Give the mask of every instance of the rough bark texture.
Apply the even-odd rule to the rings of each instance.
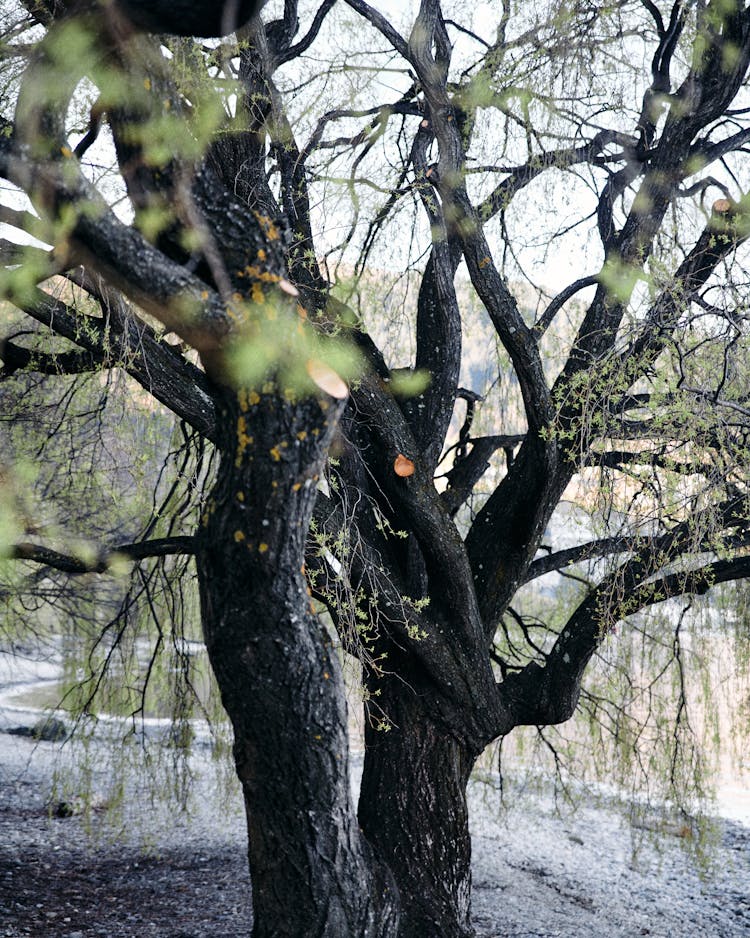
[[[467,938],[474,933],[470,922],[471,856],[466,790],[473,759],[467,748],[431,721],[426,697],[417,697],[412,689],[402,684],[380,702],[393,724],[387,732],[368,725],[366,729],[366,751],[358,815],[364,833],[392,872],[400,889],[402,916],[399,938]]]
[[[328,402],[285,403],[279,395],[225,392],[221,426],[234,429],[223,442],[221,464],[196,544],[206,646],[235,735],[234,756],[246,803],[256,938],[353,935],[369,938],[393,936],[397,897],[386,873],[376,865],[358,829],[349,785],[347,722],[340,667],[329,634],[312,613],[304,573],[305,540],[324,454],[336,421],[336,408]],[[252,439],[248,439],[246,420],[252,424]]]

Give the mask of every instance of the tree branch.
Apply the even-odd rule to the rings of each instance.
[[[596,163],[598,158],[610,144],[635,147],[636,139],[620,132],[607,130],[599,132],[590,142],[579,147],[568,147],[535,155],[524,164],[508,170],[508,174],[478,206],[476,212],[484,222],[506,208],[518,193],[549,168],[566,169],[581,163]]]
[[[234,327],[219,296],[207,288],[204,282],[167,258],[136,231],[120,222],[101,199],[97,191],[84,179],[70,159],[54,164],[41,165],[31,160],[22,148],[19,152],[5,136],[0,144],[0,174],[30,193],[38,193],[40,185],[54,201],[53,209],[58,206],[77,207],[78,215],[68,243],[69,249],[66,266],[72,266],[76,261],[102,275],[170,330],[175,332],[201,352],[214,353],[224,344]]]
[[[410,60],[409,47],[406,41],[392,26],[386,17],[362,0],[344,0],[348,5],[371,23],[388,41],[401,56],[408,61]]]
[[[474,488],[490,466],[490,459],[498,449],[503,449],[507,454],[525,441],[525,434],[511,434],[470,438],[471,449],[463,458],[457,459],[450,471],[446,475],[448,486],[441,496],[449,515],[454,516],[460,507],[466,502]]]
[[[542,315],[538,319],[533,328],[534,332],[540,336],[544,334],[549,327],[560,310],[575,294],[586,288],[597,284],[599,280],[599,275],[589,275],[575,281],[559,293],[549,304]]]
[[[194,538],[186,536],[174,536],[144,542],[120,545],[114,548],[99,552],[96,559],[83,559],[72,555],[64,554],[46,547],[25,542],[12,546],[9,553],[11,559],[30,561],[45,566],[73,575],[82,575],[88,573],[105,573],[121,558],[138,561],[149,558],[173,555],[194,554]]]
[[[680,595],[705,593],[713,584],[750,576],[750,555],[745,554],[750,542],[747,520],[736,510],[744,505],[744,498],[723,505],[719,512],[725,524],[740,528],[740,533],[727,540],[726,548],[741,553],[733,558],[710,561],[696,568],[659,574],[686,550],[713,549],[715,534],[708,535],[700,546],[691,543],[698,522],[694,515],[671,531],[652,540],[647,549],[642,545],[637,553],[596,586],[581,603],[568,621],[542,665],[533,661],[520,672],[509,676],[500,689],[501,698],[512,701],[518,724],[553,724],[569,720],[576,707],[585,670],[592,656],[618,621],[648,606]]]
[[[651,543],[652,539],[641,537],[617,536],[590,541],[564,550],[552,552],[545,556],[536,559],[529,567],[524,578],[525,583],[552,572],[556,572],[569,566],[590,560],[627,552],[637,551]]]
[[[74,351],[55,353],[44,353],[28,349],[18,345],[9,340],[0,340],[0,357],[4,365],[0,369],[0,378],[8,377],[19,371],[27,371],[50,375],[77,374],[94,372],[102,363],[89,351]]]
[[[325,18],[336,2],[336,0],[323,0],[323,2],[316,12],[309,30],[299,42],[291,46],[285,51],[276,55],[274,61],[279,65],[292,60],[300,56],[310,47],[317,37]]]
[[[697,292],[704,286],[721,260],[747,240],[750,233],[750,196],[745,195],[738,203],[724,200],[715,203],[711,218],[692,249],[677,269],[672,283],[666,286],[645,317],[638,335],[621,357],[623,365],[633,360],[638,361],[643,369],[655,360],[677,324],[679,316]]]
[[[158,340],[150,328],[134,316],[127,317],[120,329],[107,330],[104,320],[83,314],[39,289],[24,291],[23,297],[10,299],[19,309],[57,334],[83,348],[85,353],[105,367],[121,367],[159,401],[209,439],[216,440],[216,404],[213,387],[204,374],[168,343]]]

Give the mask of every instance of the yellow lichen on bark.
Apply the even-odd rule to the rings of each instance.
[[[247,447],[254,442],[252,436],[248,435],[246,419],[244,415],[240,414],[237,423],[237,448],[236,452],[235,465],[239,467]]]

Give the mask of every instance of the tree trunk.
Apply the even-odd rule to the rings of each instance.
[[[440,731],[429,719],[429,709],[405,683],[377,700],[393,726],[387,731],[366,726],[367,746],[359,805],[359,817],[363,832],[393,874],[400,892],[402,912],[399,938],[468,938],[474,934],[470,920],[471,852],[466,795],[466,787],[474,759],[466,746]]]
[[[350,793],[346,709],[340,668],[328,634],[312,613],[303,572],[305,538],[315,494],[315,483],[331,430],[316,401],[293,405],[274,395],[239,395],[238,402],[229,397],[222,423],[232,438],[225,441],[218,476],[202,522],[197,557],[206,644],[225,707],[234,727],[236,768],[242,784],[247,817],[254,916],[253,938],[394,938],[397,932],[397,896],[387,875],[377,866],[358,826]]]

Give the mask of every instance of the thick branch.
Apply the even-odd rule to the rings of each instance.
[[[468,678],[463,657],[456,657],[456,645],[431,621],[428,608],[424,614],[417,611],[397,577],[397,568],[383,532],[372,530],[375,518],[372,505],[367,496],[340,478],[330,498],[318,493],[314,514],[316,535],[325,534],[334,551],[343,529],[348,532],[344,556],[340,560],[316,539],[308,540],[305,568],[315,596],[327,606],[345,647],[365,663],[373,653],[385,647],[390,656],[410,657],[419,662],[433,684],[450,705],[442,718],[458,728],[463,721],[459,718],[474,706],[473,677]],[[345,617],[354,615],[355,609],[369,607],[371,629],[363,638]],[[342,573],[332,566],[330,557],[346,566],[345,579],[350,584],[351,598],[343,614],[337,594],[343,589]],[[386,671],[398,666],[394,661],[387,661]],[[342,464],[350,458],[359,459],[356,453],[342,459]],[[370,644],[373,648],[353,648],[355,643],[361,646]],[[449,715],[454,706],[457,715]],[[348,475],[357,473],[349,467]]]
[[[19,371],[27,371],[50,375],[68,375],[94,372],[101,364],[97,357],[88,351],[72,351],[57,353],[44,353],[32,350],[16,344],[9,340],[0,341],[0,357],[3,363],[0,373],[0,377],[8,377]]]
[[[524,582],[528,582],[551,572],[558,571],[570,566],[594,559],[615,555],[620,553],[638,551],[642,546],[650,543],[650,539],[639,537],[616,536],[594,540],[563,550],[552,552],[545,556],[535,559],[527,570]]]
[[[553,299],[534,325],[534,331],[540,336],[544,334],[551,324],[557,314],[564,305],[577,293],[586,288],[597,284],[599,278],[595,274],[578,279],[563,290]]]
[[[305,52],[310,47],[317,37],[327,14],[332,9],[337,0],[324,0],[316,12],[309,30],[300,41],[291,46],[282,53],[277,53],[273,59],[279,65],[297,58]]]
[[[461,316],[454,284],[454,277],[461,254],[456,242],[446,240],[443,218],[432,218],[433,246],[420,286],[417,307],[416,337],[417,341],[416,368],[428,372],[431,381],[423,393],[405,402],[404,409],[426,465],[434,469],[438,462],[453,413],[460,372],[462,344]]]
[[[519,724],[559,723],[568,720],[576,707],[584,672],[593,654],[616,623],[648,606],[676,596],[694,593],[705,593],[713,584],[750,576],[750,557],[745,553],[750,542],[746,518],[737,513],[745,501],[741,498],[717,509],[717,523],[741,529],[737,535],[725,539],[725,548],[739,553],[735,558],[716,560],[682,571],[664,571],[684,553],[691,556],[702,549],[711,550],[715,537],[714,532],[708,535],[698,544],[694,544],[694,532],[700,520],[693,516],[666,534],[650,540],[650,545],[641,544],[637,553],[601,582],[583,601],[572,615],[546,659],[544,666],[532,661],[523,671],[509,677],[500,692],[502,697],[513,701]]]
[[[347,4],[366,19],[384,36],[397,52],[401,54],[404,59],[410,60],[409,46],[402,36],[396,31],[386,17],[362,0],[346,0]]]
[[[706,283],[721,260],[746,241],[750,233],[750,196],[744,196],[740,202],[732,203],[722,199],[715,204],[711,219],[694,246],[677,270],[672,283],[666,286],[645,317],[639,335],[622,356],[623,363],[634,360],[642,362],[643,369],[654,360],[665,345],[678,322],[680,315],[698,292]]]
[[[425,470],[416,452],[416,444],[395,401],[383,391],[378,380],[367,375],[351,393],[360,418],[378,444],[377,460],[371,465],[397,516],[401,516],[416,536],[426,562],[434,597],[449,614],[454,623],[465,654],[476,656],[483,643],[478,630],[480,621],[471,576],[462,542],[454,525],[447,515],[434,488],[432,473]],[[399,454],[406,456],[414,465],[415,469],[411,477],[398,477],[392,465]]]
[[[79,213],[68,243],[67,267],[77,262],[100,274],[163,324],[201,352],[215,352],[226,340],[232,330],[232,323],[220,298],[185,268],[172,262],[133,229],[119,221],[102,200],[98,193],[82,176],[71,158],[43,165],[33,161],[25,148],[18,149],[4,136],[0,145],[0,174],[33,195],[42,191],[53,200],[50,214],[54,217],[58,210],[74,208]]]
[[[557,383],[558,387],[569,383],[576,373],[588,368],[612,349],[635,281],[652,250],[653,242],[680,182],[694,170],[690,161],[692,142],[698,132],[720,116],[739,89],[747,69],[750,56],[750,13],[734,9],[725,17],[718,8],[711,11],[721,28],[700,30],[695,42],[693,66],[671,101],[671,106],[658,142],[649,150],[647,164],[633,162],[622,171],[631,178],[623,179],[628,186],[646,168],[643,179],[621,230],[616,233],[608,221],[608,231],[601,231],[606,256],[600,286],[579,330],[571,355]],[[731,62],[727,61],[725,50],[730,47],[737,51]],[[643,119],[651,105],[644,99]]]

